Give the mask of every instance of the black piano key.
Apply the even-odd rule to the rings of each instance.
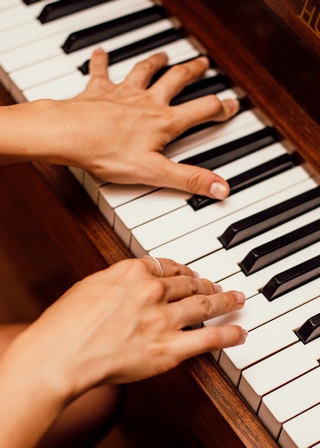
[[[315,188],[287,200],[272,207],[236,222],[229,226],[219,238],[223,245],[226,249],[230,248],[264,232],[270,229],[315,208],[320,205],[320,186]]]
[[[163,19],[166,17],[164,10],[160,6],[155,6],[109,21],[107,21],[98,25],[71,33],[62,46],[63,51],[68,54],[75,51],[83,48],[128,32]]]
[[[100,4],[105,3],[112,0],[62,0],[58,1],[55,1],[45,6],[38,17],[38,20],[43,24],[57,19],[74,13],[88,8]]]
[[[215,76],[210,78],[204,78],[194,82],[188,85],[176,96],[171,100],[170,105],[175,106],[209,94],[215,94],[224,90],[230,87],[228,80],[225,76],[219,74]]]
[[[28,5],[38,2],[43,0],[23,0],[23,2],[27,5]]]
[[[296,331],[296,333],[300,340],[305,344],[311,341],[320,336],[320,313],[319,313],[315,315],[306,320],[302,326]]]
[[[179,30],[175,29],[170,29],[160,33],[152,36],[129,45],[110,52],[109,55],[109,65],[111,65],[139,54],[148,51],[153,50],[158,47],[164,45],[171,43],[181,38],[182,36]],[[88,75],[89,65],[89,60],[79,67],[79,69],[84,75]]]
[[[320,255],[315,257],[289,269],[280,273],[275,276],[263,287],[260,290],[265,296],[269,301],[272,301],[280,296],[289,292],[294,289],[298,288],[304,284],[317,278],[320,276]]]
[[[213,148],[196,155],[183,160],[180,163],[191,165],[195,165],[213,170],[221,166],[265,147],[273,144],[277,142],[277,136],[275,130],[269,126],[263,129],[241,138],[232,141],[218,147]]]
[[[230,188],[230,192],[229,196],[262,181],[293,167],[294,163],[289,154],[285,154],[283,155],[238,175],[228,180]],[[217,201],[218,200],[198,195],[193,195],[187,202],[195,211],[199,210]]]
[[[243,272],[247,275],[251,274],[310,245],[320,240],[320,220],[315,221],[302,227],[251,250],[239,264]]]

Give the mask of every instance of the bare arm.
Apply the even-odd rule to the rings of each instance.
[[[138,64],[121,84],[114,84],[108,79],[107,55],[100,48],[94,52],[90,65],[91,80],[83,93],[69,100],[60,101],[44,100],[0,108],[0,162],[5,163],[20,161],[39,160],[54,163],[81,167],[102,180],[130,184],[140,183],[157,186],[174,188],[221,199],[225,198],[229,191],[228,184],[218,176],[206,169],[171,162],[161,154],[164,146],[190,127],[209,120],[224,121],[236,113],[238,109],[238,102],[234,100],[219,101],[216,96],[211,95],[173,107],[168,104],[187,84],[196,79],[208,68],[208,60],[203,57],[172,68],[149,88],[147,88],[153,75],[167,63],[167,57],[164,53],[157,54]]]
[[[198,323],[215,316],[242,309],[244,302],[244,294],[234,291],[224,293],[208,280],[196,278],[191,270],[170,260],[160,259],[165,274],[159,279],[159,268],[153,259],[145,258],[120,262],[79,282],[43,313],[41,317],[17,338],[5,353],[0,364],[0,416],[1,420],[0,445],[8,448],[33,447],[68,402],[93,387],[104,383],[115,384],[135,381],[165,372],[189,357],[211,350],[243,343],[247,334],[239,326],[208,327],[190,331],[181,331],[184,327]]]

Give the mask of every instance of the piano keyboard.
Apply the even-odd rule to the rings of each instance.
[[[204,326],[237,323],[250,331],[246,344],[211,353],[213,357],[280,445],[285,448],[320,446],[320,366],[320,337],[315,337],[305,344],[296,333],[304,322],[320,313],[320,267],[319,263],[320,239],[320,189],[318,181],[308,166],[297,165],[292,156],[294,149],[287,142],[278,140],[277,134],[260,110],[243,108],[240,113],[228,122],[193,129],[166,147],[164,154],[177,163],[197,164],[213,170],[228,180],[231,186],[231,195],[222,203],[175,190],[138,185],[128,186],[101,182],[81,170],[70,167],[71,171],[82,185],[110,224],[135,256],[169,257],[188,265],[201,275],[221,284],[225,290],[238,288],[247,295],[247,303],[243,310],[205,322]],[[158,51],[167,51],[170,66],[195,57],[201,53],[193,39],[185,37],[174,20],[165,16],[161,8],[148,0],[81,1],[81,9],[75,3],[68,9],[62,0],[56,3],[48,22],[41,23],[37,16],[47,17],[47,0],[2,0],[0,7],[0,80],[18,103],[42,98],[65,99],[80,93],[88,82],[85,67],[93,49],[98,45],[112,55],[109,73],[112,81],[120,82],[137,62]],[[219,68],[212,66],[204,76],[205,82],[193,84],[178,101],[185,101],[189,94],[202,95],[205,84],[221,98],[243,98],[242,89],[231,86]]]

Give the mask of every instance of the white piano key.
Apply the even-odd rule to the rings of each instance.
[[[119,207],[116,209],[115,226],[115,230],[125,243],[129,246],[132,229],[177,209],[186,206],[186,201],[191,197],[190,193],[164,188],[134,201]],[[277,143],[269,146],[221,167],[215,170],[216,173],[225,178],[230,178],[287,152],[281,144]]]
[[[188,205],[175,211],[150,222],[136,228],[132,232],[132,242],[130,247],[133,253],[144,251],[148,252],[153,249],[223,217],[272,195],[299,182],[308,178],[309,174],[301,165],[271,178],[245,190],[235,194],[220,202],[214,203],[196,212]]]
[[[109,52],[118,49],[145,38],[172,28],[172,21],[165,19],[160,21],[129,32],[111,39],[106,40],[67,55],[61,50],[59,55],[46,60],[10,73],[10,77],[15,87],[22,91],[58,78],[78,71],[78,67],[91,57],[93,50],[98,46]]]
[[[51,22],[41,27],[46,29],[45,33],[40,31],[42,38],[30,43],[25,44],[1,54],[0,59],[1,66],[8,76],[12,73],[23,68],[31,66],[45,60],[48,60],[57,56],[64,55],[67,59],[67,55],[64,52],[61,47],[68,36],[73,32],[99,24],[107,20],[112,20],[137,11],[150,7],[151,3],[144,0],[136,0],[125,5],[119,2],[106,3],[80,12],[56,21]]]
[[[236,324],[248,330],[252,330],[266,323],[315,298],[319,295],[320,285],[320,279],[315,279],[279,297],[275,300],[271,302],[261,293],[249,298],[247,298],[245,306],[241,311],[230,313],[226,315],[220,316],[204,322],[204,326]],[[237,283],[234,283],[232,289],[239,289]]]
[[[253,204],[203,227],[178,238],[151,251],[149,254],[155,257],[164,257],[171,258],[183,264],[187,264],[208,254],[222,248],[222,244],[217,238],[233,223],[257,213],[282,202],[317,186],[317,182],[311,178],[282,191],[257,203]],[[147,255],[145,252],[139,256]]]
[[[77,72],[60,78],[30,89],[24,90],[22,97],[17,100],[20,101],[30,101],[42,98],[59,99],[66,99],[76,95],[83,91],[89,79],[89,76],[84,76],[78,69]],[[109,69],[109,77],[114,81],[121,82],[122,80],[117,77],[117,71],[124,73],[125,69],[129,74],[129,72],[137,62],[141,61],[155,53],[165,51],[167,54],[169,59],[168,64],[176,64],[185,59],[197,56],[199,53],[196,49],[195,50],[187,39],[181,39],[181,40],[159,47],[152,51],[143,53],[135,57],[111,66]]]
[[[202,277],[206,277],[218,282],[223,279],[237,273],[244,275],[250,285],[258,285],[261,287],[273,276],[268,272],[273,272],[273,266],[288,266],[283,257],[280,264],[279,261],[270,266],[256,272],[247,277],[241,270],[239,264],[242,260],[251,250],[260,245],[270,241],[318,219],[320,215],[320,209],[317,208],[268,231],[227,250],[224,248],[205,257],[189,265],[192,269],[200,273]],[[285,269],[279,268],[279,272]]]
[[[320,447],[320,437],[320,404],[317,405],[292,419],[284,423],[279,439],[279,443],[282,448],[307,448],[311,447],[316,448]]]
[[[84,175],[84,171],[80,168],[74,167],[68,167],[70,171],[82,186],[83,183]]]
[[[115,208],[120,205],[124,204],[144,195],[149,193],[155,190],[155,188],[142,185],[127,185],[115,184],[111,183],[101,187],[99,190],[99,194],[98,207],[103,215],[107,220],[112,227],[114,226]]]
[[[43,0],[43,1],[28,5],[22,2],[14,7],[0,12],[0,32],[18,27],[23,24],[36,20],[36,18],[40,13],[45,5],[52,2],[52,0]]]
[[[247,134],[246,130],[242,131],[246,126],[253,125],[252,132],[261,129],[269,124],[265,117],[256,109],[255,109],[245,111],[225,122],[197,132],[167,145],[163,153],[165,155],[175,161],[179,161],[187,157],[194,155],[192,150],[203,145],[204,148],[209,148],[213,138],[217,146],[222,145],[227,142],[241,137]],[[240,132],[230,139],[224,137],[230,133],[235,132],[236,131]],[[180,154],[183,153],[183,158]]]
[[[225,372],[234,385],[238,385],[242,370],[279,351],[297,342],[298,338],[294,331],[307,319],[319,311],[320,303],[320,296],[263,325],[250,331],[245,344],[241,346],[230,347],[222,350],[219,362],[220,366]]]
[[[21,93],[18,89],[12,89],[11,94],[17,102],[21,103],[27,101],[32,101],[41,99],[45,98],[48,99],[59,100],[71,98],[84,90],[89,80],[88,76],[83,76],[80,72],[74,73],[38,86],[27,90]]]
[[[86,191],[89,195],[96,206],[97,205],[99,197],[99,189],[102,185],[107,183],[103,181],[88,173],[89,172],[84,172],[83,179],[83,186]]]
[[[0,9],[0,11],[11,8],[13,8],[20,5],[22,1],[23,0],[1,0]]]
[[[296,416],[302,412],[320,403],[320,366],[293,381],[263,397],[258,416],[276,439],[279,435],[283,423],[288,420]]]
[[[130,245],[131,232],[134,227],[160,216],[185,205],[186,201],[190,196],[190,193],[167,188],[163,189],[157,190],[148,195],[126,204],[117,208],[115,214],[114,228],[116,232],[120,237],[127,247]]]
[[[202,131],[198,132],[200,139],[199,144],[190,148],[190,141],[188,136],[180,140],[179,141],[179,153],[175,155],[172,153],[171,148],[165,148],[164,154],[174,162],[182,162],[188,158],[225,144],[256,132],[265,128],[265,124],[255,115],[254,111],[246,111],[221,124],[217,124],[211,128],[211,138],[203,143],[201,143]],[[171,144],[176,146],[176,143]]]
[[[65,36],[60,44],[61,46],[70,33],[86,27],[86,23],[90,26],[101,23],[109,18],[114,18],[126,14],[126,10],[130,10],[131,6],[140,4],[148,7],[153,3],[147,0],[130,0],[130,5],[122,0],[114,0],[105,4],[97,5],[92,7],[47,23],[43,25],[36,19],[13,29],[0,33],[0,54],[52,36],[65,31]],[[118,16],[114,14],[118,11]]]
[[[257,412],[263,396],[311,370],[319,367],[318,359],[320,358],[320,338],[318,338],[305,345],[300,341],[289,347],[244,370],[242,374],[239,386],[239,391],[246,400],[252,409]]]

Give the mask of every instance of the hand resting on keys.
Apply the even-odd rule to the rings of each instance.
[[[244,304],[244,294],[234,291],[222,292],[220,287],[205,279],[201,279],[189,268],[167,259],[146,258],[122,261],[105,270],[94,274],[77,283],[49,308],[32,324],[15,338],[2,357],[0,365],[0,402],[7,404],[0,407],[1,422],[0,445],[8,447],[34,447],[52,423],[73,400],[97,386],[132,382],[165,372],[189,357],[214,349],[244,343],[247,333],[237,326],[208,327],[185,331],[181,329],[218,315],[241,309]]]
[[[169,187],[223,200],[229,194],[229,187],[226,181],[209,170],[194,166],[174,163],[161,154],[164,146],[191,127],[209,121],[225,121],[235,114],[239,107],[238,101],[233,99],[221,101],[214,95],[209,95],[174,106],[169,105],[170,101],[188,84],[203,74],[209,65],[207,57],[201,57],[171,68],[148,88],[151,79],[167,62],[167,56],[163,53],[156,54],[137,64],[122,83],[114,84],[108,79],[107,56],[102,49],[97,49],[92,56],[89,67],[91,78],[84,92],[71,99],[59,101],[41,100],[2,108],[0,112],[3,126],[0,141],[2,147],[7,152],[2,156],[3,162],[37,160],[83,168],[101,180],[129,184],[145,184],[160,187]]]
[[[236,326],[203,328],[185,332],[181,329],[218,315],[241,309],[244,303],[243,293],[222,292],[208,280],[198,279],[190,269],[169,260],[146,258],[139,260],[126,260],[79,282],[32,324],[0,326],[0,416],[1,420],[0,445],[9,448],[26,447],[85,446],[92,446],[99,441],[114,422],[121,406],[121,384],[135,381],[165,372],[189,357],[214,349],[244,343],[246,332]],[[210,120],[223,121],[235,114],[238,108],[237,101],[219,101],[212,95],[175,106],[169,105],[171,99],[209,67],[206,58],[200,58],[171,69],[149,88],[150,79],[168,62],[165,53],[158,54],[137,65],[122,84],[114,85],[108,79],[106,54],[98,49],[93,55],[90,65],[91,80],[83,93],[72,99],[63,101],[41,100],[1,108],[0,163],[38,161],[82,167],[105,181],[136,183],[175,188],[223,199],[229,192],[227,183],[209,170],[170,162],[161,153],[164,146],[191,126]]]

